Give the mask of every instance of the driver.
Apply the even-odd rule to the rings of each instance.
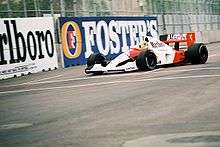
[[[139,44],[139,48],[137,49],[144,51],[148,50],[150,47],[149,39],[146,37],[145,36],[145,40]]]
[[[144,52],[150,49],[151,49],[151,45],[148,38],[146,37],[145,37],[144,41],[141,42],[137,48],[131,48],[129,51],[129,55],[128,55],[132,60],[133,58],[133,60],[137,58],[140,53],[144,51]]]

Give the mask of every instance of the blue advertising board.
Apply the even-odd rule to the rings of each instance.
[[[77,65],[81,65],[86,64],[86,59],[93,53],[99,52],[106,56],[106,57],[111,59],[115,57],[119,54],[139,44],[140,40],[141,42],[146,35],[156,37],[158,36],[158,32],[157,17],[147,17],[142,17],[59,17],[61,38],[62,49],[63,53],[64,67],[67,67]]]

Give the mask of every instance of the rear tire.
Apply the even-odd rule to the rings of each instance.
[[[146,51],[139,54],[141,55],[138,56],[136,60],[136,64],[139,70],[154,70],[156,68],[157,64],[157,58],[155,54],[151,51]]]
[[[191,62],[193,64],[202,64],[206,63],[206,62],[208,58],[208,51],[206,46],[202,43],[195,43],[195,44],[188,48],[188,56],[189,62]]]

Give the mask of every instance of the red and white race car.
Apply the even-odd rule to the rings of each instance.
[[[85,70],[86,75],[90,73],[97,74],[101,74],[111,72],[124,71],[122,72],[141,70],[154,70],[157,66],[166,65],[174,65],[191,63],[192,64],[203,64],[207,62],[208,56],[208,51],[206,45],[202,43],[195,43],[195,33],[191,33],[179,34],[173,34],[160,36],[160,40],[156,38],[153,38],[149,36],[145,37],[150,45],[148,49],[143,51],[138,48],[132,48],[116,57],[116,58],[110,61],[106,60],[106,59],[103,55],[99,53],[91,54],[87,60],[87,67]]]

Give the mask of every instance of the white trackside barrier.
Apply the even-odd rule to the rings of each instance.
[[[4,79],[16,76],[19,76],[31,73],[34,73],[46,70],[50,70],[54,69],[58,67],[57,54],[54,43],[55,42],[54,33],[54,28],[53,19],[49,17],[45,18],[20,18],[0,19],[0,79]]]

